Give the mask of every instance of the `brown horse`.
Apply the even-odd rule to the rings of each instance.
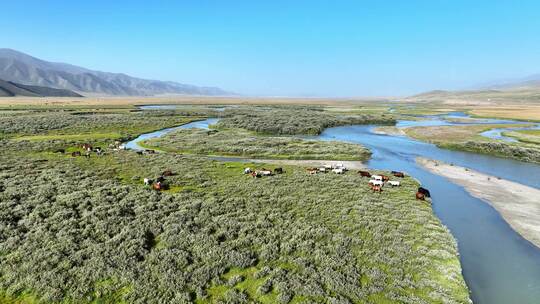
[[[382,177],[383,182],[385,182],[389,181],[389,177],[384,175],[381,175]]]
[[[371,188],[373,191],[374,192],[382,192],[382,187],[379,185],[372,185]]]
[[[395,177],[399,177],[401,178],[405,177],[404,173],[396,171],[392,171],[392,173]]]
[[[366,171],[360,171],[362,170],[358,171],[358,175],[359,174],[363,177],[371,177],[371,176],[370,172]]]
[[[425,200],[425,195],[423,193],[419,192],[417,192],[416,195],[416,199],[419,200]]]
[[[173,172],[170,170],[165,170],[162,174],[162,176],[173,176]]]
[[[81,156],[81,152],[79,151],[74,151],[76,152],[72,152],[71,155],[73,157]]]

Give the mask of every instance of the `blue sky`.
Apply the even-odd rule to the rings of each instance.
[[[19,0],[2,3],[0,47],[13,48],[46,60],[66,62],[98,70],[126,73],[133,76],[201,85],[211,85],[248,95],[305,96],[388,96],[406,95],[428,90],[465,88],[499,79],[518,78],[540,73],[540,1],[517,1],[412,1],[301,1],[204,1],[31,1]]]

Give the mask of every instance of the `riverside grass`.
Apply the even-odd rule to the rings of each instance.
[[[433,143],[440,147],[450,149],[474,152],[506,158],[512,158],[520,161],[540,163],[540,145],[528,142],[519,142],[515,143],[498,140],[494,140],[480,135],[481,132],[496,128],[505,128],[531,126],[527,124],[517,124],[513,125],[505,124],[485,124],[487,125],[459,126],[435,126],[419,127],[403,128],[403,131],[409,136],[413,138]]]
[[[300,159],[323,160],[367,160],[370,155],[369,150],[357,144],[341,143],[330,141],[307,140],[293,137],[261,136],[241,129],[214,131],[196,130],[178,130],[159,138],[148,140],[143,143],[145,147],[158,149],[162,151],[205,155],[236,156],[250,158],[273,159]]]
[[[36,127],[42,128],[36,134],[68,134],[79,128],[80,120],[62,120],[64,112],[44,112],[35,127],[28,118],[9,118],[12,126],[0,141],[4,149],[0,157],[0,253],[0,301],[10,303],[191,303],[420,303],[469,303],[468,292],[461,273],[456,244],[449,232],[434,215],[429,203],[413,199],[418,183],[412,178],[402,179],[402,186],[374,194],[367,185],[368,180],[352,172],[342,175],[328,174],[308,175],[302,167],[284,165],[285,174],[257,179],[242,175],[244,166],[276,168],[272,165],[214,161],[203,156],[166,153],[142,156],[130,151],[106,151],[104,156],[85,159],[51,152],[58,147],[74,150],[92,138],[43,138],[39,140],[15,140],[19,136],[32,136]],[[149,121],[144,128],[137,129],[137,113],[128,112],[117,118],[95,113],[91,130],[103,135],[131,120],[129,136],[150,127],[155,130],[163,127],[163,121],[195,119],[200,116],[179,116],[173,112],[148,114]],[[157,192],[143,186],[142,178],[159,176],[167,168],[175,174],[167,179],[170,190]],[[114,142],[115,138],[98,138],[105,145]]]

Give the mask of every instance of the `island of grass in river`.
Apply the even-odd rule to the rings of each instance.
[[[142,145],[148,148],[171,152],[205,155],[236,156],[249,158],[276,159],[300,159],[323,160],[365,160],[369,158],[371,152],[360,145],[327,141],[309,140],[292,137],[280,136],[263,136],[239,129],[215,130],[187,129],[180,129],[161,137],[145,141]]]
[[[540,145],[536,144],[521,142],[512,143],[499,140],[494,140],[480,135],[480,133],[491,129],[530,126],[522,124],[485,124],[481,125],[464,125],[442,126],[426,126],[403,128],[402,130],[409,136],[413,138],[437,144],[438,146],[443,148],[467,151],[492,155],[496,156],[516,159],[522,161],[540,163]]]

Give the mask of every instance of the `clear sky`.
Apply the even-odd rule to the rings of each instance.
[[[2,2],[0,47],[9,47],[46,60],[64,62],[109,72],[122,72],[133,76],[201,85],[215,86],[248,95],[311,96],[374,96],[407,95],[427,90],[465,88],[499,79],[517,78],[540,73],[540,1],[519,0],[509,1],[458,0],[392,1],[318,1],[314,0],[228,1],[123,1],[20,0]]]

